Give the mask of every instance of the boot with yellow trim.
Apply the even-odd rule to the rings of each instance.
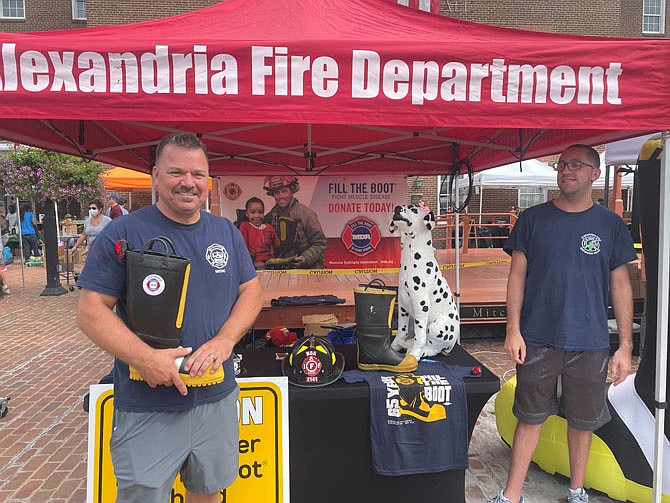
[[[206,369],[202,376],[198,375],[192,376],[184,368],[189,355],[182,357],[175,358],[175,364],[179,372],[182,379],[187,387],[195,387],[206,386],[221,383],[224,379],[224,370],[222,364],[213,374],[211,371],[214,362]],[[140,373],[133,367],[129,365],[129,376],[131,380],[142,381],[143,379]]]
[[[404,355],[391,348],[391,324],[397,291],[386,287],[382,280],[374,279],[368,284],[357,287],[354,291],[356,318],[357,362],[358,368],[362,370],[384,370],[392,372],[411,372],[417,369],[418,363],[415,357],[409,354]]]
[[[180,336],[183,319],[190,272],[190,259],[177,255],[173,242],[168,237],[156,236],[145,243],[141,249],[132,250],[126,240],[119,240],[115,245],[118,258],[126,261],[126,295],[122,301],[126,310],[128,326],[137,336],[150,346],[156,349],[178,348],[182,342]],[[223,366],[211,374],[211,365],[202,376],[190,376],[183,368],[187,357],[175,359],[175,364],[187,386],[206,386],[224,381]],[[129,377],[133,380],[143,380],[137,369],[129,365]]]

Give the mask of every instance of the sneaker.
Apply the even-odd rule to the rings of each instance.
[[[588,503],[589,499],[587,492],[583,488],[571,489],[569,487],[568,491],[567,502],[570,503]]]
[[[506,498],[503,494],[503,493],[502,489],[497,496],[493,498],[488,500],[487,503],[513,503],[510,499]],[[519,502],[519,503],[523,503],[525,499],[521,495]]]
[[[4,265],[0,265],[0,272],[7,272],[8,270],[8,268]]]
[[[3,295],[10,295],[11,293],[10,289],[9,288],[7,284],[3,285],[1,290]]]

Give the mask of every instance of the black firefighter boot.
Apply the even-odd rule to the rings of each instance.
[[[385,287],[380,280],[381,286],[373,285],[374,281],[370,285],[360,286],[354,290],[356,317],[357,363],[358,368],[362,370],[384,370],[394,372],[411,372],[417,369],[418,363],[415,357],[409,354],[404,355],[391,348],[391,323],[396,296],[396,292]]]

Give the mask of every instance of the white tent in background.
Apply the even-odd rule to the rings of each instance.
[[[548,189],[557,188],[556,173],[549,164],[536,160],[521,161],[521,168],[518,162],[479,172],[474,177],[473,183],[474,187],[509,188],[527,187]],[[603,156],[601,156],[601,175],[593,184],[594,188],[603,188],[605,184],[605,176],[606,170],[604,169]],[[633,173],[622,175],[622,187],[633,187]],[[610,176],[610,188],[612,185],[612,180]]]
[[[647,135],[614,142],[610,143],[605,146],[604,160],[607,165],[635,165],[641,148],[645,141],[654,138],[660,138],[660,132],[655,134]]]
[[[556,172],[546,163],[534,159],[506,165],[479,172],[474,177],[473,184],[476,187],[499,188],[513,188],[522,187],[545,188],[556,187]]]

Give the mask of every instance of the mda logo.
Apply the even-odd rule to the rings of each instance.
[[[376,223],[364,217],[358,217],[347,223],[343,232],[341,238],[347,250],[359,256],[363,256],[375,250],[379,244],[381,239],[381,235]]]

